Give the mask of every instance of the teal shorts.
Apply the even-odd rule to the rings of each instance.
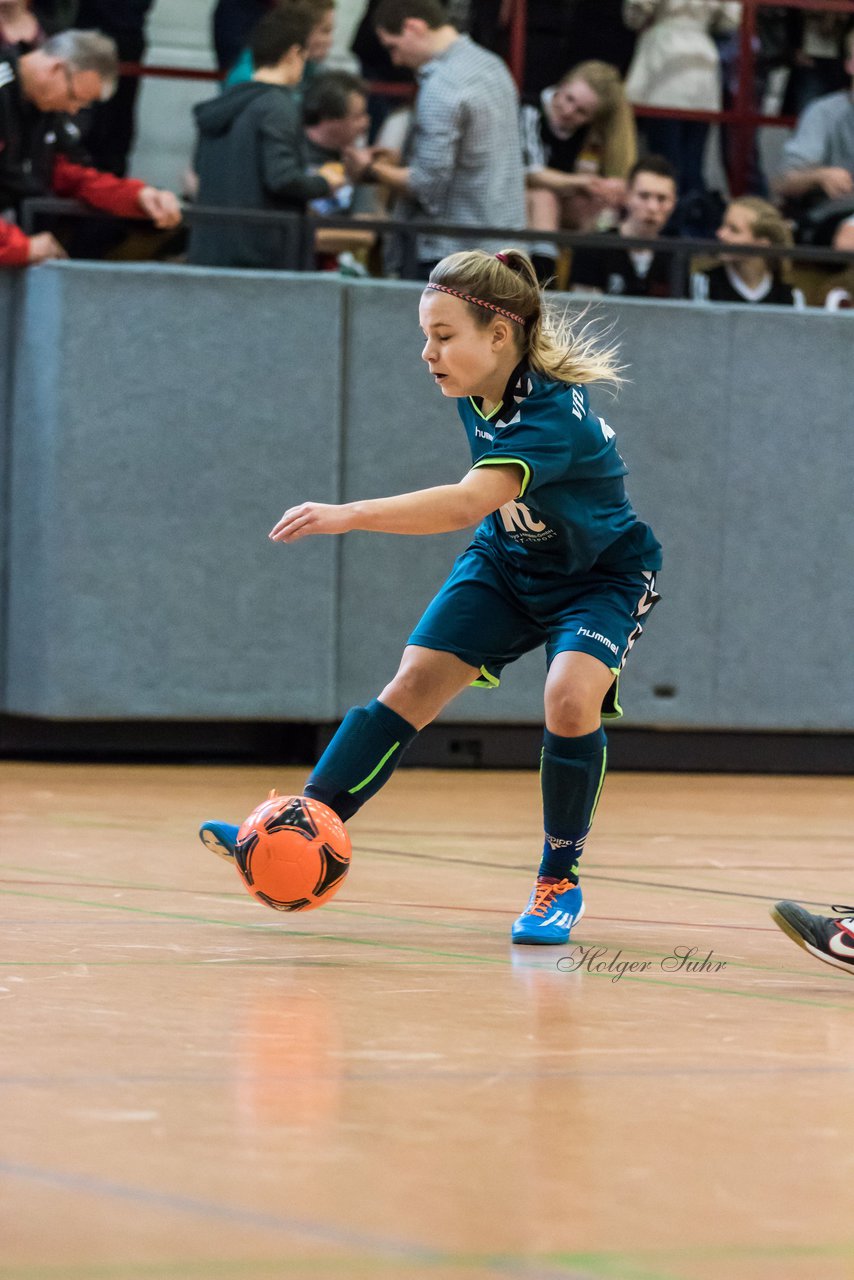
[[[428,607],[409,639],[407,644],[452,653],[481,673],[472,683],[478,687],[498,688],[503,667],[544,644],[547,668],[559,652],[576,651],[587,653],[605,663],[615,677],[603,706],[603,716],[617,717],[622,714],[618,698],[619,677],[631,649],[642,633],[647,616],[660,598],[655,588],[655,573],[646,570],[618,573],[601,571],[558,582],[529,578],[516,582],[484,547],[474,544],[459,556],[448,579]]]

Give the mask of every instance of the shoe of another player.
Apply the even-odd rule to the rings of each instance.
[[[548,877],[538,877],[525,910],[512,925],[512,941],[516,944],[549,945],[563,945],[568,942],[571,929],[584,914],[583,898],[580,886],[565,879],[557,881]]]
[[[811,913],[796,902],[785,900],[776,903],[771,909],[772,919],[793,941],[818,959],[854,975],[854,907],[834,906],[832,910],[843,914],[831,917]]]
[[[216,821],[208,821],[203,823],[199,831],[199,836],[206,848],[229,861],[234,861],[239,825]]]

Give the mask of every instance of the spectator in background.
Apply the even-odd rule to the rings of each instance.
[[[381,156],[361,155],[359,173],[384,184],[398,197],[393,215],[399,217],[476,226],[494,226],[518,229],[525,225],[524,178],[519,134],[518,101],[515,85],[505,64],[497,56],[479,47],[449,22],[440,0],[382,0],[375,13],[376,31],[395,63],[418,71],[419,91],[400,163]],[[418,277],[426,279],[433,264],[448,254],[470,246],[475,241],[444,236],[422,236],[417,241]]]
[[[624,0],[625,24],[640,32],[626,82],[627,98],[637,106],[703,111],[721,111],[722,87],[719,53],[712,35],[724,35],[738,27],[742,5],[726,0]],[[677,171],[680,195],[705,192],[703,161],[709,126],[707,122],[647,117],[639,122],[647,150],[666,157]]]
[[[309,159],[318,165],[328,160],[341,160],[344,153],[366,136],[369,122],[367,111],[367,87],[359,77],[347,71],[332,70],[319,74],[303,94],[302,116],[306,135],[309,141]]]
[[[848,310],[854,308],[854,262],[846,264],[843,274],[835,280],[834,287],[830,288],[824,297],[824,307],[829,310]],[[833,247],[844,252],[854,253],[854,215],[847,218],[837,227],[833,241]]]
[[[846,88],[845,55],[845,35],[851,24],[851,17],[836,12],[814,13],[792,9],[785,14],[791,51],[790,56],[791,68],[780,111],[785,115],[800,115],[812,101],[821,96],[841,91]]]
[[[624,296],[673,297],[671,281],[671,255],[657,253],[652,249],[628,250],[620,246],[620,238],[658,239],[674,208],[677,197],[676,174],[671,164],[663,157],[649,156],[637,163],[629,174],[625,216],[616,229],[603,235],[602,249],[579,249],[574,252],[569,283],[572,290]]]
[[[854,193],[854,81],[848,89],[820,97],[807,107],[783,148],[782,167],[774,182],[776,193],[785,200],[793,213],[802,211],[823,198],[840,199]],[[845,39],[845,70],[849,77],[854,77],[854,31],[849,31]]]
[[[0,46],[6,49],[11,49],[20,54],[28,52],[42,44],[46,38],[46,33],[31,10],[28,0],[0,0]]]
[[[301,84],[305,85],[309,83],[331,50],[334,33],[335,0],[275,0],[276,5],[285,6],[296,2],[311,12],[314,20],[308,39],[305,67]],[[226,86],[247,82],[252,78],[254,67],[251,49],[247,46],[242,51],[226,77]]]
[[[327,165],[339,166],[344,173],[343,163],[351,148],[366,139],[370,121],[367,109],[367,91],[363,80],[349,72],[332,70],[316,76],[303,95],[303,123],[307,144],[307,156],[310,167],[319,169]],[[376,233],[354,226],[350,228],[318,228],[315,233],[315,248],[321,256],[319,266],[338,266],[337,255],[372,249],[376,239]],[[325,215],[374,215],[378,213],[374,188],[357,185],[349,181],[335,191],[310,203],[312,211]],[[352,271],[356,267],[347,260]]]
[[[508,39],[510,26],[518,0],[470,0],[468,7],[468,20],[466,28],[472,39],[482,47],[486,48],[506,60],[508,53]]]
[[[783,262],[777,258],[767,259],[759,251],[756,256],[720,255],[721,264],[708,271],[695,274],[691,281],[694,300],[703,301],[778,305],[804,307],[804,296],[782,279]],[[741,197],[729,203],[716,237],[725,245],[755,246],[759,249],[766,246],[790,246],[793,242],[792,231],[777,209],[767,201],[756,197]]]
[[[32,0],[31,7],[37,19],[48,36],[77,26],[78,0]]]
[[[218,0],[212,15],[212,35],[218,68],[222,72],[228,73],[247,47],[251,33],[271,6],[273,0]]]
[[[236,85],[194,108],[199,135],[196,153],[199,205],[233,209],[304,211],[311,200],[327,196],[345,183],[340,166],[325,164],[313,172],[308,165],[299,98],[295,89],[302,79],[314,13],[294,3],[273,8],[257,25],[249,42],[256,70],[250,83]],[[254,268],[277,268],[289,265],[287,230],[281,226],[225,220],[218,222],[201,222],[192,228],[189,247],[189,262],[202,265]]]
[[[522,91],[526,98],[535,98],[545,88],[556,83],[566,68],[578,60],[574,54],[572,39],[576,0],[527,0],[526,21],[525,61]]]
[[[173,228],[181,222],[181,209],[175,196],[139,181],[119,178],[71,161],[78,153],[78,136],[67,120],[94,101],[105,100],[115,88],[118,67],[115,43],[101,33],[70,30],[49,38],[41,47],[19,57],[11,51],[0,59],[0,209],[18,211],[25,198],[53,195],[81,200],[96,208],[127,218],[151,220],[158,228]],[[62,246],[49,231],[29,237],[9,221],[0,221],[0,266],[20,266],[66,255]]]
[[[561,228],[588,230],[606,207],[618,212],[626,194],[626,177],[637,159],[637,141],[633,113],[626,99],[617,68],[601,62],[593,61],[578,65],[564,75],[559,83],[544,90],[537,102],[522,105],[520,118],[523,155],[526,171],[528,227],[552,232]],[[554,274],[554,256],[541,251],[532,256],[541,281]]]
[[[116,92],[108,101],[95,104],[90,118],[83,128],[85,146],[94,163],[101,169],[122,176],[126,174],[135,131],[135,111],[140,81],[138,75],[120,76]],[[77,20],[80,27],[99,30],[115,41],[120,62],[141,63],[145,53],[145,24],[153,0],[79,0]]]
[[[363,75],[367,81],[408,86],[413,85],[414,77],[411,69],[394,64],[388,51],[381,43],[374,27],[374,15],[381,0],[369,0],[365,13],[357,28],[351,44],[351,51],[358,61]],[[374,138],[391,112],[395,109],[393,101],[384,94],[369,94],[368,109],[371,119],[371,138]]]
[[[832,246],[845,252],[850,252],[854,253],[854,216],[846,219],[841,223],[836,232]]]
[[[630,65],[636,42],[635,32],[626,26],[622,18],[623,0],[575,0],[572,14],[571,37],[571,48],[574,59],[579,62],[590,60],[603,61],[616,66],[624,79]]]
[[[525,96],[535,96],[545,87],[555,82],[568,62],[603,61],[617,66],[622,76],[626,74],[636,38],[624,25],[621,14],[623,0],[526,0],[526,41]],[[468,0],[468,31],[477,43],[508,59],[510,29],[520,0]]]

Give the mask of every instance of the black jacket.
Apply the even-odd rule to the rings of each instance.
[[[0,210],[12,208],[17,211],[23,199],[51,194],[55,157],[61,153],[77,163],[85,159],[78,131],[67,116],[40,111],[22,96],[18,74],[18,56],[6,47],[0,57]]]
[[[233,86],[216,98],[194,108],[199,135],[195,163],[199,179],[198,203],[203,206],[265,210],[304,210],[308,201],[328,194],[330,188],[324,178],[308,171],[299,97],[289,88],[253,81]],[[189,261],[197,264],[235,267],[274,268],[287,265],[285,232],[280,228],[250,223],[203,222],[194,227],[190,238]]]
[[[76,127],[70,118],[59,113],[41,111],[25,98],[21,91],[17,57],[7,50],[0,57],[0,215],[9,209],[19,213],[22,200],[49,195],[79,199],[120,216],[139,218],[143,216],[138,204],[139,193],[144,185],[141,181],[118,178],[98,171],[82,163],[86,159]],[[20,229],[0,217],[0,266],[24,266],[28,260],[29,240]]]

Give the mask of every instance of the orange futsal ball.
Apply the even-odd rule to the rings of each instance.
[[[300,796],[274,797],[257,806],[239,828],[234,861],[242,881],[251,894],[274,909],[287,912],[315,909],[331,899],[339,889],[349,869],[351,854],[351,842],[342,821],[332,809],[316,799]]]

